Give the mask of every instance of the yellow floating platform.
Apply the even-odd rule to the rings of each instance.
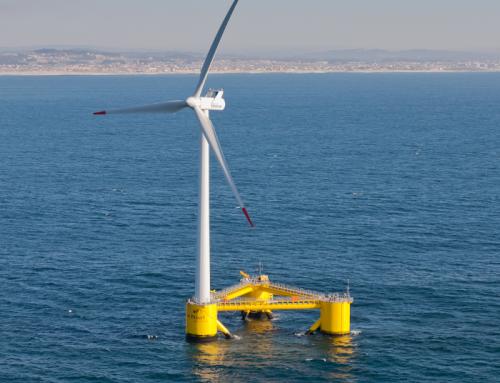
[[[272,317],[272,312],[278,310],[303,310],[320,309],[320,317],[309,329],[306,333],[311,334],[318,330],[323,333],[333,335],[344,335],[350,333],[350,306],[353,300],[349,293],[342,293],[324,294],[271,282],[266,274],[253,277],[241,271],[243,277],[239,283],[220,291],[212,291],[210,304],[202,304],[189,300],[186,305],[186,333],[188,340],[213,340],[219,331],[227,337],[232,337],[229,331],[218,319],[218,312],[231,311],[240,311],[243,319],[250,317]]]

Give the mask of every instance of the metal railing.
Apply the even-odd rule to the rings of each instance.
[[[348,291],[345,293],[336,293],[326,294],[311,290],[299,288],[279,283],[272,282],[268,280],[263,281],[256,277],[252,278],[244,278],[237,284],[216,292],[211,293],[211,302],[224,302],[225,305],[230,301],[225,301],[224,297],[232,293],[249,286],[267,286],[270,288],[300,297],[299,301],[305,300],[306,301],[312,300],[334,302],[354,302]],[[247,298],[241,297],[231,301],[232,302],[241,302],[245,301],[249,302],[253,301],[263,302],[252,298]],[[293,298],[283,298],[285,299],[274,300],[270,300],[266,302],[280,301],[281,302],[286,302]]]
[[[313,297],[318,299],[322,299],[326,297],[325,294],[318,292],[310,290],[294,287],[290,286],[280,283],[269,282],[269,286],[277,290],[285,291],[286,292],[300,296],[306,296]]]
[[[246,287],[251,284],[248,280],[244,279],[242,279],[240,283],[235,285],[230,286],[222,290],[211,293],[211,295],[212,299],[218,299],[229,294]]]
[[[271,305],[285,305],[315,304],[319,304],[321,300],[313,299],[299,299],[287,298],[281,299],[261,300],[249,298],[238,298],[233,300],[227,301],[221,300],[215,303],[221,306],[239,306],[243,305],[248,306],[255,306],[255,307]]]

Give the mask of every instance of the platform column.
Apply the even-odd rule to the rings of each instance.
[[[273,299],[273,294],[261,288],[257,288],[245,296],[255,300],[260,301],[269,301]],[[252,311],[246,312],[243,318],[245,321],[247,318],[258,319],[272,319],[273,315],[271,310],[265,310],[261,311]],[[261,275],[258,277],[259,281],[267,281],[269,280],[267,275]]]
[[[320,309],[320,331],[323,333],[333,335],[342,335],[350,333],[350,311],[351,299],[340,299],[342,300],[322,301]]]
[[[186,339],[189,341],[198,341],[196,342],[210,341],[216,338],[218,329],[217,308],[217,304],[198,304],[189,300],[186,305]]]

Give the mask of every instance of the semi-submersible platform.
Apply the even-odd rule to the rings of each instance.
[[[326,294],[294,287],[271,281],[267,275],[261,274],[253,277],[241,270],[242,278],[239,283],[219,291],[211,291],[209,303],[200,303],[193,299],[188,300],[186,307],[186,338],[191,341],[209,341],[215,339],[220,331],[226,338],[232,338],[232,334],[228,329],[218,318],[218,312],[239,311],[243,319],[272,319],[272,311],[283,310],[319,310],[319,317],[305,333],[312,334],[317,331],[330,335],[344,335],[350,333],[350,306],[353,300],[349,292]]]

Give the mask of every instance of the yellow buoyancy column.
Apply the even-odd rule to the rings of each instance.
[[[197,304],[188,300],[186,307],[186,339],[194,341],[208,341],[217,337],[217,304]]]
[[[272,299],[273,298],[273,294],[266,291],[258,288],[246,295],[246,297],[251,298],[258,301],[268,301]]]
[[[255,286],[253,291],[244,296],[253,299],[257,301],[269,301],[273,299],[273,294],[267,291],[259,286]],[[255,319],[261,319],[265,318],[270,319],[272,318],[272,312],[269,310],[265,310],[261,311],[249,311],[246,315]],[[259,281],[264,283],[269,281],[268,275],[260,275],[258,278]]]
[[[258,284],[253,286],[253,291],[246,295],[247,297],[252,298],[256,300],[263,301],[267,301],[272,299],[273,295],[274,294],[270,293],[263,288],[262,289],[260,284]],[[256,278],[262,285],[262,287],[268,287],[269,283],[269,277],[266,275],[260,275]]]
[[[321,302],[320,313],[320,328],[321,332],[332,335],[341,335],[350,333],[350,300],[345,300],[325,301]]]

